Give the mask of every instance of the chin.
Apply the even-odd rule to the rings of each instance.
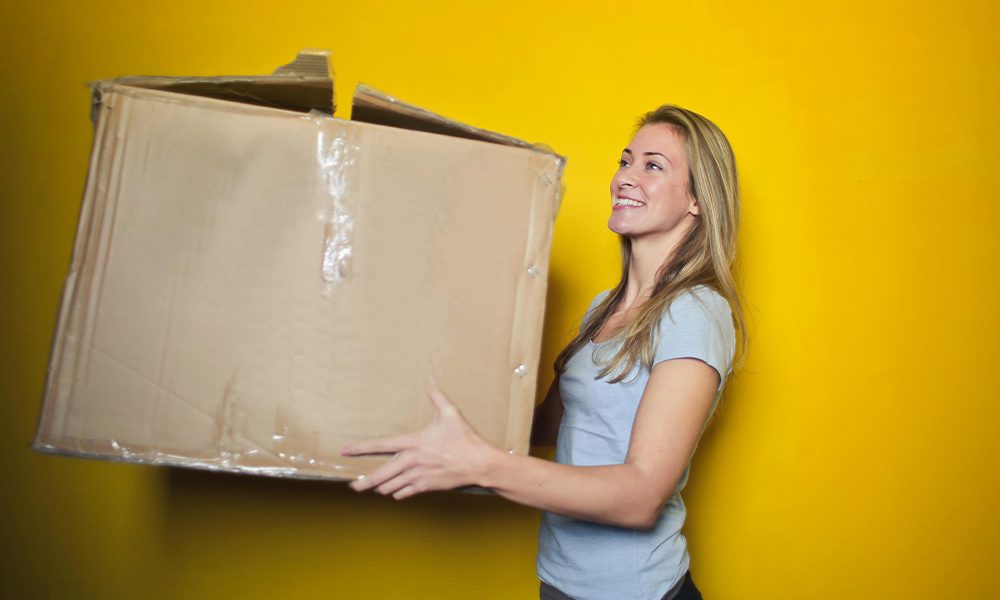
[[[614,215],[612,215],[607,224],[609,230],[620,235],[628,235],[631,230],[627,223],[623,222]]]

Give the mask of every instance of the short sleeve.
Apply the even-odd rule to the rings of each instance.
[[[671,304],[668,311],[663,315],[659,324],[653,361],[653,365],[674,358],[694,358],[704,362],[719,372],[720,380],[718,389],[722,388],[731,368],[735,350],[735,333],[731,310],[727,301],[715,291],[705,286],[698,286],[679,295]]]

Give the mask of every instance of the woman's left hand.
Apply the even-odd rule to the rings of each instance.
[[[436,409],[436,419],[423,430],[409,434],[360,442],[343,447],[341,453],[346,456],[394,453],[386,463],[371,473],[361,476],[349,485],[358,492],[372,489],[383,495],[392,495],[397,501],[423,492],[448,489],[477,484],[491,457],[500,451],[483,440],[442,392],[432,383],[428,388],[428,394]]]

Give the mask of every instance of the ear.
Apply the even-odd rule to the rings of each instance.
[[[696,216],[700,216],[700,205],[696,199],[689,195],[689,200],[688,213]]]

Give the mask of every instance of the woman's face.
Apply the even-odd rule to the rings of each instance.
[[[642,237],[669,234],[689,225],[689,221],[699,214],[697,203],[689,193],[688,165],[683,140],[670,126],[660,123],[645,125],[638,131],[622,154],[619,167],[611,182],[612,214],[607,225],[614,232],[634,239]]]

